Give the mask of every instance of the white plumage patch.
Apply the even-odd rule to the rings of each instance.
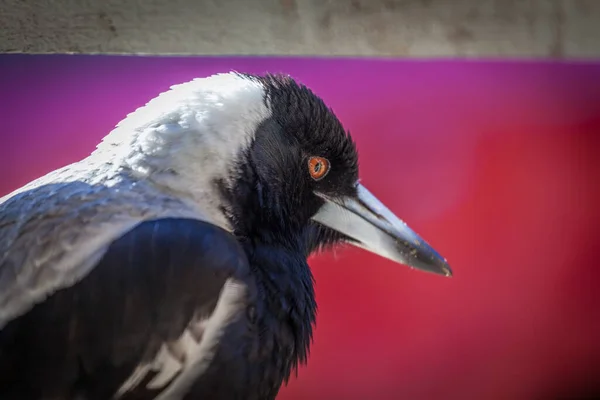
[[[163,344],[152,362],[138,366],[127,381],[122,385],[115,397],[117,399],[138,386],[149,372],[158,372],[147,385],[147,389],[160,389],[168,385],[155,400],[177,400],[182,398],[196,379],[207,369],[211,362],[223,333],[245,307],[246,291],[243,285],[232,280],[227,280],[221,292],[216,307],[210,316],[193,320],[177,341]]]
[[[232,166],[239,156],[252,142],[258,125],[272,114],[264,101],[264,87],[257,82],[233,73],[216,75],[173,86],[170,90],[163,93],[129,115],[103,140],[92,157],[118,157],[118,163],[127,166],[140,178],[149,179],[159,185],[204,207],[215,207],[219,201],[212,189],[212,182],[217,179],[231,180]]]

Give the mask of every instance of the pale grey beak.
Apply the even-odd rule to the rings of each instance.
[[[357,196],[335,199],[320,193],[315,193],[326,202],[312,219],[353,239],[350,243],[381,256],[416,269],[452,277],[452,272],[446,260],[402,221],[396,216],[362,185],[357,184]]]

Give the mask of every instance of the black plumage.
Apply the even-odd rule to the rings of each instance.
[[[161,343],[178,338],[198,308],[213,309],[222,286],[228,277],[234,277],[243,282],[249,281],[249,265],[243,250],[232,235],[213,225],[201,221],[182,219],[163,219],[142,223],[113,243],[96,268],[76,285],[57,292],[26,314],[10,322],[0,333],[0,399],[66,398],[109,399],[141,359],[153,355]],[[145,398],[133,393],[124,398]]]

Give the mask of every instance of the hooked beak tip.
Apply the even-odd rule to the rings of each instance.
[[[401,261],[401,263],[406,263],[406,265],[414,269],[417,269],[422,271],[429,272],[446,277],[451,278],[453,277],[453,272],[450,266],[445,258],[438,257],[431,257],[428,262],[422,259],[409,259],[405,261]]]
[[[453,276],[453,272],[447,262],[444,260],[446,265],[441,268],[443,273],[445,277],[452,278]]]

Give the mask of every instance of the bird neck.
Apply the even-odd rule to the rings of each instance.
[[[281,379],[287,380],[290,375],[299,365],[306,362],[311,344],[317,309],[315,298],[313,277],[304,254],[299,250],[295,251],[285,247],[258,242],[246,243],[247,253],[259,287],[264,294],[264,308],[261,313],[264,332],[272,335],[267,341],[271,340],[274,345],[272,356],[277,363],[284,359],[284,366]]]

